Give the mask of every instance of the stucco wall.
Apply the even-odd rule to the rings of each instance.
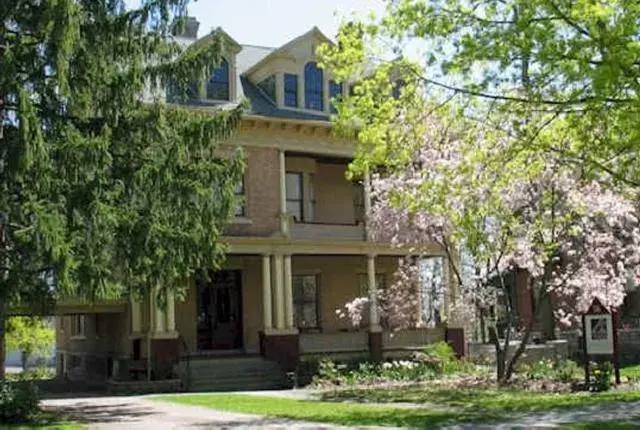
[[[345,175],[347,167],[346,164],[334,164],[318,163],[315,178],[316,206],[316,221],[322,223],[351,224],[355,224],[354,197],[354,188],[351,182],[346,179]]]

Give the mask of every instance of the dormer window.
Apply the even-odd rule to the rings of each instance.
[[[220,65],[212,70],[210,77],[207,83],[206,92],[207,99],[218,100],[229,100],[229,65],[226,59],[221,59]]]
[[[323,111],[323,71],[319,68],[315,62],[310,62],[305,65],[304,71],[305,87],[305,108],[308,109]]]
[[[339,100],[343,93],[343,88],[342,83],[337,83],[332,80],[329,83],[329,93],[331,101],[331,105],[330,108],[332,113],[337,113],[337,109],[335,107],[334,101]]]
[[[285,106],[290,107],[298,107],[298,76],[293,74],[284,74],[284,102]]]

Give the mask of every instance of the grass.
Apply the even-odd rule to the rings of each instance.
[[[613,391],[601,393],[545,393],[514,389],[484,388],[440,388],[420,386],[418,387],[355,389],[339,390],[325,393],[322,400],[352,400],[385,403],[403,402],[418,403],[433,403],[468,409],[482,410],[496,413],[511,412],[530,412],[564,408],[574,408],[608,403],[621,402],[640,401],[640,391]]]
[[[28,423],[6,424],[0,424],[0,430],[6,429],[10,430],[43,429],[52,430],[81,430],[86,428],[85,426],[75,423],[63,420],[59,415],[46,411],[41,411]]]
[[[189,405],[202,406],[221,410],[306,421],[327,423],[343,425],[375,425],[432,429],[439,428],[444,425],[462,422],[485,422],[505,418],[492,414],[478,411],[460,412],[359,404],[355,403],[338,403],[254,396],[248,395],[228,395],[213,394],[205,395],[154,396],[155,400]]]
[[[626,377],[630,379],[631,380],[640,380],[640,365],[632,365],[634,366],[630,366],[622,367],[620,370],[621,377]]]

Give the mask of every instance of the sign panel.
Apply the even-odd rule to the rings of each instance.
[[[585,315],[585,332],[586,352],[590,355],[609,355],[614,353],[613,325],[612,316],[611,314],[597,314],[593,315]]]

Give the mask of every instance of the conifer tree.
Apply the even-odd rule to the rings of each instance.
[[[50,312],[53,301],[71,295],[93,299],[123,296],[133,292],[145,294],[149,289],[177,289],[183,279],[200,267],[217,267],[225,249],[217,238],[231,213],[234,202],[233,188],[243,169],[241,157],[221,158],[215,154],[218,142],[230,136],[240,120],[242,106],[223,112],[198,113],[164,104],[155,94],[169,83],[186,93],[187,84],[219,61],[225,46],[221,36],[183,51],[170,34],[184,25],[187,0],[145,0],[138,9],[126,9],[123,0],[5,0],[0,8],[0,243],[0,340],[4,338],[4,320],[9,307],[20,305],[42,313]],[[0,356],[4,357],[3,339],[0,344]],[[5,367],[0,366],[0,379]]]

